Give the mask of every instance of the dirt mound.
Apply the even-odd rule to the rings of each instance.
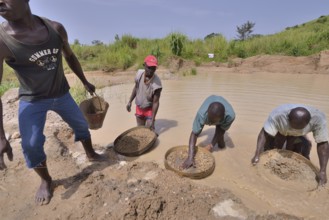
[[[275,182],[280,182],[281,185],[284,184],[294,185],[296,190],[306,191],[307,190],[313,190],[317,188],[317,183],[316,179],[317,173],[317,168],[309,161],[296,153],[284,150],[271,150],[265,152],[261,155],[260,166],[258,166],[258,170],[261,175],[268,179],[272,184]]]
[[[237,58],[232,60],[228,63],[228,67],[236,68],[237,72],[246,71],[263,71],[275,73],[289,73],[318,74],[329,74],[329,51],[324,51],[318,54],[310,56],[298,57],[287,56],[273,55],[261,55],[248,58],[244,59]]]
[[[171,172],[159,168],[156,163],[127,163],[122,162],[99,172],[95,172],[86,179],[83,187],[84,194],[89,196],[81,201],[77,206],[81,211],[73,213],[67,213],[72,219],[92,219],[96,217],[99,219],[218,219],[219,217],[230,219],[262,219],[271,216],[259,216],[245,207],[240,200],[229,191],[224,189],[203,187],[192,183],[186,179],[181,178]],[[292,216],[286,215],[286,219],[295,219]],[[272,219],[279,219],[280,214]]]
[[[169,58],[165,64],[165,66],[167,66],[169,71],[172,73],[179,73],[186,74],[190,72],[192,68],[195,68],[196,66],[194,62],[192,61],[186,60],[182,58],[178,57],[171,57],[170,60]]]

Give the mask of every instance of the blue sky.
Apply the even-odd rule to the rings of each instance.
[[[118,0],[30,0],[30,4],[32,13],[54,20],[61,22],[65,27],[68,33],[70,43],[77,39],[84,44],[89,44],[94,40],[99,40],[105,43],[112,43],[116,34],[120,36],[127,34],[140,38],[162,38],[173,32],[179,32],[185,34],[191,39],[203,38],[210,33],[221,33],[229,40],[237,37],[236,27],[250,21],[255,23],[253,34],[273,34],[282,31],[287,27],[291,27],[312,20],[316,19],[322,15],[329,15],[329,4],[327,0],[236,0]]]

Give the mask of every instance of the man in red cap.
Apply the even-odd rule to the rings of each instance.
[[[132,101],[135,99],[136,109],[136,114],[135,114],[138,127],[142,125],[149,127],[154,131],[154,125],[155,119],[159,106],[159,101],[162,88],[161,80],[155,72],[158,65],[158,62],[155,56],[149,54],[144,60],[144,69],[138,70],[135,79],[135,85],[132,91],[132,93],[126,108],[129,113],[131,110]]]

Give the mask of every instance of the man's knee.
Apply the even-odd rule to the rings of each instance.
[[[23,152],[27,167],[29,168],[33,168],[39,164],[46,159],[46,155],[44,151],[44,146],[39,144],[35,145],[25,144],[24,146],[22,143]]]

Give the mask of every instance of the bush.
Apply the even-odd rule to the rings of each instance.
[[[186,37],[184,35],[177,33],[173,33],[172,35],[171,33],[170,45],[172,53],[177,56],[181,56],[183,50],[184,42]]]
[[[0,96],[1,96],[8,90],[12,88],[16,88],[20,85],[18,85],[18,81],[5,81],[7,82],[3,82],[0,87]]]

